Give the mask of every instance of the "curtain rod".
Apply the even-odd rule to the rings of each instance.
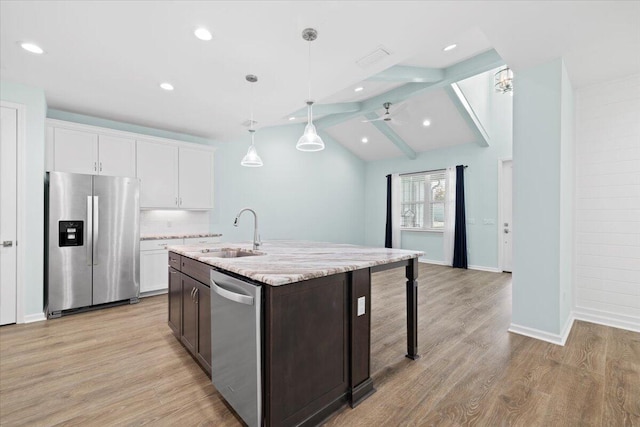
[[[421,171],[398,174],[401,176],[411,175],[418,174],[433,172],[439,171],[446,170],[446,168],[442,169],[438,169]],[[464,165],[465,170],[467,167],[468,169],[468,165]]]

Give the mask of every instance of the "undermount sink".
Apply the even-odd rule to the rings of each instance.
[[[254,256],[265,255],[263,253],[241,249],[222,248],[224,249],[203,249],[201,253],[206,253],[208,257],[225,258],[233,258]]]

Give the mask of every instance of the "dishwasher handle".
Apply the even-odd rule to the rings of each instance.
[[[213,279],[210,279],[211,287],[214,292],[220,296],[224,298],[241,304],[249,305],[253,305],[254,300],[254,296],[245,295],[233,292],[223,288],[219,286],[215,283]]]

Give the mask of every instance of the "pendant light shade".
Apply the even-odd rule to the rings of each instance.
[[[253,88],[251,94],[251,110],[250,127],[249,131],[251,136],[251,144],[246,154],[241,161],[241,165],[247,167],[262,167],[263,163],[257,152],[255,145],[255,131],[253,128],[254,123],[253,116]],[[251,83],[256,83],[258,79],[257,76],[251,74],[246,76],[246,80]]]
[[[264,165],[261,159],[258,154],[254,144],[254,136],[255,130],[252,129],[248,131],[251,133],[251,137],[252,143],[248,149],[247,153],[243,158],[240,165],[247,167],[260,167]]]
[[[316,129],[312,122],[312,106],[313,102],[308,101],[308,123],[305,127],[304,133],[299,139],[297,143],[296,148],[301,151],[306,151],[310,152],[323,150],[325,148],[324,143],[318,134]]]
[[[513,72],[508,66],[495,73],[494,78],[494,84],[496,92],[501,93],[513,93]]]
[[[308,79],[308,99],[307,103],[308,109],[308,122],[305,128],[304,133],[299,139],[296,145],[297,150],[310,152],[323,150],[325,148],[324,143],[318,134],[316,129],[312,121],[312,108],[313,102],[311,98],[311,42],[317,39],[317,31],[312,28],[308,28],[302,31],[302,38],[309,43]]]

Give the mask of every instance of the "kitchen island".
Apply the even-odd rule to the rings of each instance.
[[[417,359],[417,258],[422,252],[326,243],[291,241],[270,241],[262,245],[258,251],[252,251],[249,244],[217,244],[193,246],[174,246],[169,248],[170,281],[169,302],[169,323],[175,334],[207,372],[211,372],[211,331],[216,332],[216,321],[212,323],[209,284],[212,269],[261,288],[261,304],[259,336],[261,359],[259,374],[261,415],[258,423],[270,426],[291,425],[316,425],[347,402],[353,407],[375,391],[370,375],[370,330],[371,272],[401,267],[406,268],[407,324],[407,357]]]

